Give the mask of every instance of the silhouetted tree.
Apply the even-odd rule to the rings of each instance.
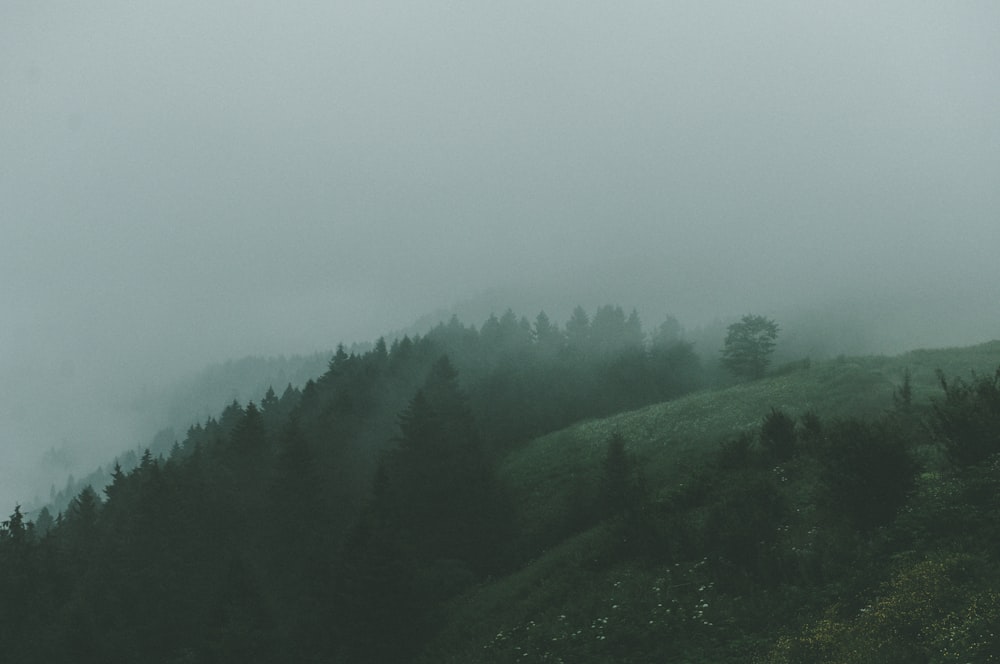
[[[50,511],[47,506],[41,508],[34,522],[34,528],[36,536],[40,538],[47,536],[54,526],[55,523]]]
[[[262,415],[252,400],[247,406],[242,417],[235,426],[232,435],[232,447],[235,453],[242,455],[249,455],[258,454],[267,446],[267,434]]]

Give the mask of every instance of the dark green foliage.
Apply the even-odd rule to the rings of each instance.
[[[231,436],[231,448],[236,456],[250,457],[260,454],[267,446],[267,433],[261,413],[251,400],[233,428]]]
[[[489,567],[503,535],[497,511],[499,496],[491,462],[480,442],[476,426],[459,386],[457,373],[446,356],[442,356],[432,367],[424,384],[399,418],[400,435],[397,448],[387,456],[385,485],[386,514],[381,518],[395,520],[394,529],[400,532],[412,554],[420,560],[455,559],[465,561],[471,568],[483,570]]]
[[[619,396],[601,392],[616,374],[649,382],[627,399],[647,398],[658,389],[651,364],[624,352],[601,362],[571,361],[562,333],[537,320],[533,336],[520,318],[497,317],[491,357],[480,345],[481,337],[455,322],[425,337],[358,356],[339,351],[327,374],[304,389],[228,408],[226,427],[213,420],[193,428],[168,461],[150,451],[109,471],[104,503],[96,490],[80,492],[59,521],[38,514],[33,528],[18,508],[0,528],[0,640],[5,661],[22,662],[337,662],[449,661],[427,653],[444,653],[459,661],[524,661],[524,644],[553,661],[751,661],[766,654],[775,640],[834,605],[830,620],[863,620],[866,599],[882,592],[896,604],[875,600],[888,636],[909,643],[903,654],[935,652],[921,643],[935,634],[975,637],[991,623],[1000,530],[996,455],[917,480],[910,448],[928,443],[910,423],[923,415],[915,403],[908,419],[892,413],[882,422],[823,422],[812,412],[796,420],[780,409],[723,445],[715,463],[680,469],[676,483],[648,486],[624,437],[615,435],[568,489],[561,525],[543,541],[514,533],[518,517],[494,471],[506,448],[500,431],[529,431],[559,422],[551,377],[592,377],[565,387],[581,412],[611,407]],[[990,430],[993,388],[948,383],[945,398],[926,418],[940,439],[967,442]],[[464,598],[514,577],[525,579],[518,593],[496,600],[522,622],[493,625],[486,640],[469,634],[488,617],[464,610]],[[944,547],[961,550],[944,574],[919,575],[914,553]],[[612,308],[600,314],[608,330],[628,331],[628,321]],[[447,622],[457,637],[424,653],[428,640]],[[922,606],[944,622],[927,625],[909,606]],[[533,564],[562,549],[569,552],[541,572]],[[533,592],[548,593],[546,606],[531,606]],[[979,647],[978,642],[955,640],[948,647]],[[457,351],[443,359],[442,345]]]
[[[900,386],[894,390],[893,399],[896,409],[901,412],[907,413],[912,410],[912,384],[910,370],[906,369],[903,375],[903,380]]]
[[[813,411],[808,411],[800,417],[803,438],[807,441],[811,442],[816,440],[821,436],[823,427],[821,420],[817,414]]]
[[[606,518],[610,518],[617,523],[625,550],[637,553],[647,551],[656,537],[652,526],[649,501],[644,477],[637,462],[625,449],[625,439],[618,433],[614,433],[608,441],[606,454],[603,465],[600,506]]]
[[[949,459],[957,466],[975,464],[1000,451],[1000,368],[992,377],[974,376],[970,383],[958,378],[949,382],[941,372],[937,373],[945,398],[934,403],[932,425],[945,447]]]
[[[760,433],[761,447],[770,460],[780,462],[788,460],[795,454],[797,438],[794,419],[778,409],[772,408],[770,413],[764,419]]]
[[[633,462],[625,450],[625,439],[618,433],[614,433],[607,443],[607,451],[604,463],[602,489],[602,501],[608,516],[619,516],[629,511],[635,501],[634,497]]]
[[[338,593],[342,610],[337,614],[338,649],[345,661],[376,664],[383,662],[404,662],[412,658],[425,636],[425,631],[431,628],[425,599],[419,595],[416,587],[414,563],[397,545],[397,539],[388,524],[380,523],[376,517],[370,515],[361,521],[347,542],[345,558],[340,571]]]
[[[875,424],[856,421],[836,422],[826,430],[822,457],[823,469],[821,474],[824,490],[824,505],[830,512],[842,515],[857,529],[864,531],[887,524],[894,518],[913,490],[918,467],[906,447],[905,442],[886,424]]]
[[[734,438],[721,442],[717,458],[717,463],[722,469],[734,470],[748,467],[754,461],[754,437],[747,431]]]
[[[233,554],[210,613],[207,628],[209,636],[206,654],[214,662],[232,664],[273,662],[279,656],[274,644],[274,622],[264,604],[264,600],[257,588],[254,580],[241,556]]]
[[[545,355],[552,356],[561,347],[563,340],[562,334],[556,325],[553,324],[548,316],[544,312],[540,312],[537,316],[532,331],[534,340],[538,347],[542,349]]]
[[[458,373],[445,355],[432,364],[425,381],[398,418],[397,446],[385,454],[377,467],[371,500],[351,536],[339,581],[350,628],[345,635],[345,648],[353,661],[400,661],[414,650],[423,632],[433,621],[428,609],[444,601],[499,564],[503,542],[509,538],[509,515],[489,458],[479,439],[477,427],[458,382]],[[386,640],[386,631],[395,636]]]
[[[654,392],[662,400],[670,399],[699,388],[703,383],[701,362],[694,350],[694,345],[684,341],[661,342],[653,342],[649,352],[649,370]]]
[[[606,454],[603,464],[601,492],[601,502],[606,516],[614,518],[623,518],[627,521],[636,520],[646,508],[646,491],[643,478],[638,463],[625,449],[625,438],[619,433],[614,433],[608,441]]]
[[[757,379],[763,376],[770,362],[770,355],[774,350],[779,328],[775,321],[759,315],[745,315],[740,321],[729,326],[722,351],[722,364],[734,375],[742,378]]]
[[[76,547],[89,547],[96,532],[98,517],[101,507],[101,502],[93,488],[88,485],[71,503],[62,525],[67,535],[68,540]]]
[[[572,313],[572,318],[566,323],[566,339],[569,348],[579,351],[586,349],[590,340],[590,318],[586,312],[582,307],[577,306]]]
[[[707,512],[705,527],[706,550],[715,552],[722,558],[725,565],[730,566],[741,574],[756,574],[761,570],[768,547],[777,537],[788,511],[787,501],[775,483],[774,478],[765,471],[746,470],[729,476],[725,485],[717,487],[718,494],[713,497],[713,503]]]
[[[55,522],[48,507],[42,507],[34,521],[34,531],[37,537],[42,538],[48,535],[55,525]]]
[[[994,456],[980,464],[966,466],[956,472],[925,479],[918,483],[914,498],[900,517],[899,546],[923,550],[944,546],[959,551],[993,554],[1000,549],[1000,457]]]

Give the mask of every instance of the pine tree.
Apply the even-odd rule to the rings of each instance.
[[[267,444],[267,436],[262,414],[251,400],[247,406],[241,419],[234,428],[231,437],[232,448],[236,453],[255,455],[264,450]]]
[[[476,568],[484,566],[493,554],[494,533],[503,530],[494,528],[497,493],[492,467],[480,442],[473,418],[457,380],[457,374],[447,357],[443,356],[433,365],[423,386],[415,395],[399,418],[398,447],[387,457],[387,511],[386,518],[398,517],[397,526],[405,543],[417,558],[428,560],[446,558],[463,560]]]
[[[589,345],[590,337],[590,319],[586,312],[581,306],[576,306],[573,311],[571,318],[566,324],[566,339],[569,346],[578,351],[586,351]]]
[[[105,495],[109,503],[114,499],[123,493],[127,477],[117,459],[114,464],[111,481],[104,489]]]

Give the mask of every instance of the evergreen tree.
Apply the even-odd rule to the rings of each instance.
[[[586,312],[581,306],[576,306],[573,311],[570,319],[566,324],[566,341],[571,348],[578,351],[583,351],[588,348],[590,339],[590,319]]]
[[[375,358],[376,358],[380,365],[388,360],[388,351],[385,339],[384,337],[379,337],[376,342],[372,352]]]
[[[263,413],[268,413],[275,408],[279,401],[275,392],[273,386],[269,386],[261,402],[261,409]]]
[[[480,443],[473,418],[457,381],[457,373],[446,356],[442,356],[432,367],[424,384],[400,416],[398,445],[388,459],[388,489],[392,513],[398,515],[398,527],[418,558],[425,560],[448,558],[463,560],[475,568],[484,566],[496,553],[494,546],[499,530],[493,522],[497,504],[497,493],[492,467]]]
[[[231,445],[234,452],[239,455],[257,455],[267,447],[267,433],[261,413],[251,400],[244,411],[243,416],[235,426],[231,436]]]
[[[110,483],[104,489],[105,495],[109,502],[121,495],[125,488],[127,477],[117,459],[116,458],[114,465]]]
[[[626,345],[626,320],[624,312],[620,306],[605,305],[598,308],[590,325],[590,337],[588,346],[602,358],[607,358],[621,349]]]
[[[0,523],[0,540],[10,544],[16,547],[25,545],[29,539],[31,523],[26,523],[19,503],[15,508],[9,519]]]
[[[532,332],[536,347],[542,351],[543,355],[552,356],[558,351],[561,346],[563,338],[562,334],[557,326],[553,324],[543,310],[537,315]]]
[[[34,522],[34,531],[37,537],[42,538],[46,537],[53,528],[55,524],[54,520],[48,507],[46,506],[41,508]]]
[[[679,322],[675,317],[668,315],[664,321],[655,330],[652,336],[652,345],[655,347],[669,347],[681,341],[683,337],[683,329]]]

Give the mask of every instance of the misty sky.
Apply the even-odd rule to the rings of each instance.
[[[986,340],[1000,318],[1000,4],[993,2],[625,2],[90,2],[6,0],[0,6],[0,293],[1,444],[12,450],[73,429],[30,417],[30,402],[48,394],[81,419],[98,392],[124,399],[130,391],[228,357],[316,351],[404,327],[421,315],[497,287],[575,298],[657,306],[646,318],[672,313],[690,321],[827,301],[908,295],[928,323],[948,315],[969,337],[941,335],[940,344]],[[126,430],[105,422],[97,437],[127,436]]]

